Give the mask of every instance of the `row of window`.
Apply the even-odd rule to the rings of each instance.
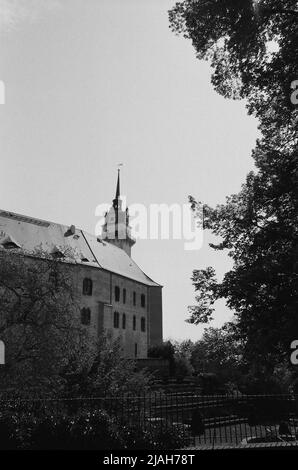
[[[88,278],[84,278],[83,283],[83,295],[86,295],[91,296],[92,294],[93,286],[93,282],[92,280]],[[114,293],[115,300],[116,302],[120,302],[121,291],[119,286],[115,286]],[[140,301],[141,307],[144,308],[146,307],[146,298],[145,294],[141,294]],[[123,304],[126,304],[127,292],[125,288],[123,288],[122,293],[122,300]],[[136,306],[137,302],[137,295],[135,291],[134,290],[132,301],[133,301],[133,305]]]
[[[120,316],[119,312],[115,311],[114,314],[113,324],[114,328],[119,328],[120,326]],[[146,331],[146,321],[145,317],[141,317],[141,331],[144,332]],[[127,318],[125,313],[123,313],[122,316],[122,329],[126,329]],[[137,328],[137,319],[135,315],[133,317],[133,330],[135,331]]]
[[[120,295],[121,293],[120,288],[119,286],[115,286],[114,293],[115,300],[116,302],[120,302]],[[141,294],[140,301],[142,309],[146,307],[146,299],[145,294]],[[122,293],[122,301],[124,305],[126,302],[127,292],[125,288],[123,288]],[[132,301],[133,301],[133,305],[136,306],[137,302],[137,295],[135,291],[134,290]]]
[[[90,308],[82,308],[81,313],[81,324],[85,325],[89,325],[91,321],[91,312]],[[119,328],[120,326],[120,316],[119,312],[115,311],[114,313],[113,324],[114,328]],[[146,331],[146,321],[145,317],[141,317],[141,331],[144,332]],[[127,318],[125,313],[123,313],[122,316],[122,329],[126,329]],[[133,317],[133,330],[135,331],[137,328],[137,319],[135,315]]]

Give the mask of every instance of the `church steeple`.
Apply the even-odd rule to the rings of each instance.
[[[131,257],[131,247],[135,244],[135,240],[131,234],[131,229],[129,225],[129,219],[128,208],[122,211],[122,200],[120,197],[120,169],[118,169],[118,174],[117,181],[115,199],[114,197],[112,205],[105,217],[105,223],[103,227],[102,234],[102,238],[124,250]]]
[[[120,168],[118,168],[118,176],[117,180],[116,193],[114,201],[113,199],[113,204],[114,208],[118,207],[119,203],[120,195]]]

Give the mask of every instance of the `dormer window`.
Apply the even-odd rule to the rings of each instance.
[[[4,238],[0,243],[2,247],[9,250],[12,249],[19,249],[22,247],[17,243],[18,242],[11,237],[12,236],[8,236]]]
[[[65,256],[63,252],[58,248],[60,247],[54,246],[53,250],[51,251],[51,255],[55,258],[64,258]]]

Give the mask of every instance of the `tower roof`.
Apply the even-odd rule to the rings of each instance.
[[[113,206],[117,211],[120,204],[120,172],[120,168],[118,168],[118,173],[117,182],[115,198],[113,200]],[[116,216],[117,218],[117,215]]]
[[[119,199],[120,195],[120,168],[118,168],[118,176],[117,181],[116,192],[115,199]]]

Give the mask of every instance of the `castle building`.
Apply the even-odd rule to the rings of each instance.
[[[8,250],[23,250],[27,253],[33,252],[36,248],[40,248],[52,256],[62,256],[69,248],[74,254],[74,261],[68,264],[74,275],[75,285],[79,295],[81,322],[87,328],[91,328],[94,334],[100,336],[103,332],[108,333],[114,338],[121,338],[124,356],[142,359],[147,358],[148,347],[162,343],[162,286],[155,282],[143,272],[131,257],[131,249],[135,242],[131,234],[128,210],[122,210],[122,202],[120,198],[120,175],[118,171],[116,195],[110,210],[106,214],[103,228],[102,237],[97,237],[77,228],[73,225],[69,226],[62,225],[9,212],[0,210],[0,248]]]

